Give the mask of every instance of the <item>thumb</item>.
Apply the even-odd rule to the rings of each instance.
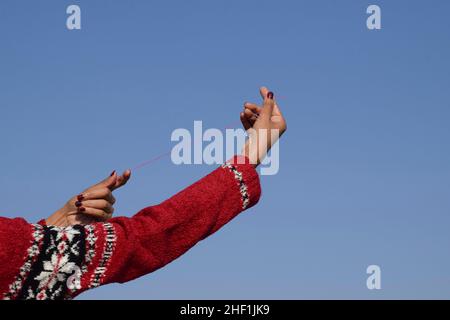
[[[259,116],[270,120],[272,116],[274,108],[275,103],[274,100],[274,96],[273,92],[268,92],[266,98],[265,96],[263,108]]]
[[[110,176],[105,179],[95,186],[104,187],[111,189],[115,186],[118,178],[116,171],[113,171]]]
[[[127,183],[131,176],[131,170],[127,169],[121,176],[117,176],[116,182],[115,182],[114,186],[110,188],[111,190],[112,191],[113,191],[123,186]]]

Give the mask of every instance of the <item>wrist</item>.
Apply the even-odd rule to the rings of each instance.
[[[258,156],[258,152],[254,150],[255,148],[253,147],[252,149],[252,144],[248,141],[242,150],[241,155],[249,160],[248,161],[245,161],[250,164],[255,168],[260,164],[260,161]]]
[[[45,220],[47,225],[49,225],[61,227],[66,227],[70,224],[68,224],[66,210],[63,209],[66,207],[63,207],[55,212],[49,217]]]

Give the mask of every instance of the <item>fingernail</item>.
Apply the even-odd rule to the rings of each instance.
[[[84,212],[86,209],[84,207],[80,207],[79,210],[80,212]]]
[[[80,201],[82,201],[84,198],[85,197],[81,194],[77,196],[77,200]]]
[[[116,170],[115,170],[109,175],[112,176],[116,173]]]
[[[269,92],[268,91],[267,98],[272,99],[273,99],[274,95],[273,92]]]
[[[82,202],[80,201],[76,201],[75,204],[76,207],[81,207],[82,206]]]

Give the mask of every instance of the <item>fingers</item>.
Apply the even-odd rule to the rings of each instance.
[[[263,100],[265,100],[269,91],[266,87],[265,88],[264,86],[260,88],[260,94]]]
[[[246,130],[247,130],[252,127],[258,118],[259,115],[262,110],[262,108],[257,105],[252,103],[246,102],[244,106],[243,116],[245,120],[244,120],[242,119],[242,115],[241,117],[241,121],[243,121],[243,124]],[[245,121],[245,125],[244,122],[244,121]]]
[[[286,121],[278,105],[273,96],[273,93],[269,91],[270,90],[265,87],[261,87],[260,89],[260,93],[263,98],[265,101],[265,105],[267,105],[267,101],[265,100],[273,100],[273,106],[272,108],[272,103],[269,103],[269,108],[266,109],[267,115],[271,110],[271,117],[270,119],[275,127],[276,128],[280,130],[281,134],[285,132],[287,128]],[[268,98],[271,97],[272,99]]]
[[[244,104],[244,108],[249,110],[256,114],[259,114],[262,110],[262,108],[261,107],[257,105],[252,103],[247,102]]]
[[[244,111],[244,115],[249,121],[252,125],[253,125],[256,120],[258,119],[259,115],[260,114],[256,114],[249,110],[250,109],[245,109]]]
[[[113,191],[125,185],[129,180],[131,176],[131,170],[127,169],[122,175],[118,177],[115,184],[111,189]]]
[[[90,221],[89,219],[93,219],[103,221],[111,218],[114,211],[113,205],[115,204],[116,200],[112,194],[114,190],[121,187],[127,183],[131,176],[131,170],[127,170],[120,176],[117,175],[116,171],[113,171],[109,177],[87,189],[81,194],[77,196],[72,200],[71,207],[73,210],[73,214],[78,216],[79,218],[84,217],[83,219],[87,219],[86,221]]]
[[[112,204],[114,204],[116,200],[112,194],[111,190],[107,188],[99,188],[95,189],[91,189],[84,193],[79,196],[78,195],[78,200],[81,201],[90,200],[103,199],[107,201]]]
[[[274,108],[275,103],[273,98],[273,94],[272,92],[268,92],[267,95],[264,100],[264,104],[262,110],[260,114],[260,117],[265,119],[266,120],[270,120],[272,116]]]
[[[111,214],[115,211],[111,203],[103,199],[98,199],[100,200],[91,200],[83,201],[79,211],[83,211],[80,209],[83,208],[88,209],[88,208],[101,210],[105,212],[106,213]]]
[[[281,111],[277,103],[275,103],[273,111],[273,116],[282,116],[282,115]]]
[[[118,177],[116,171],[113,171],[110,176],[103,180],[97,184],[91,187],[100,187],[113,188],[116,184]]]
[[[263,115],[262,120],[267,121],[271,121],[273,112],[275,112],[275,107],[278,114],[281,114],[278,107],[276,105],[273,98],[273,93],[269,91],[266,87],[260,87],[260,93],[264,100],[264,105],[261,107],[255,104],[247,102],[244,105],[244,111],[240,115],[244,128],[247,130],[252,127],[253,127],[257,119]]]
[[[247,131],[248,130],[251,128],[252,128],[252,124],[251,124],[249,119],[248,119],[244,113],[245,112],[241,112],[240,114],[240,118],[245,130]]]
[[[100,209],[88,207],[81,207],[79,211],[85,215],[102,221],[110,219],[112,217],[112,213],[109,213],[104,211]]]
[[[262,109],[260,113],[265,119],[269,119],[270,120],[273,113],[275,104],[273,92],[269,91],[269,89],[268,88],[264,86],[260,88],[260,94],[264,101],[264,104]],[[279,110],[277,107],[277,111],[279,112]]]
[[[80,214],[83,216],[91,218],[102,221],[105,221],[111,218],[114,211],[113,205],[117,201],[112,194],[111,190],[105,187],[100,187],[95,189],[91,189],[87,192],[77,196],[74,204],[76,208],[76,213]]]
[[[277,105],[278,104],[275,104],[271,120],[272,120],[273,125],[281,131],[282,134],[287,128],[286,121],[279,108]]]
[[[125,185],[129,180],[131,176],[131,170],[127,170],[119,177],[115,170],[110,176],[97,184],[87,189],[81,194],[77,196],[72,204],[76,209],[75,213],[81,214],[86,217],[93,218],[100,220],[106,220],[112,217],[114,210],[113,205],[115,204],[116,200],[112,194],[112,191]]]

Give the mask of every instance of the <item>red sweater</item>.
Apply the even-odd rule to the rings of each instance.
[[[229,162],[174,196],[158,205],[145,208],[131,218],[123,217],[114,218],[105,223],[100,223],[84,226],[79,225],[66,228],[27,223],[24,219],[18,218],[14,219],[0,218],[0,299],[70,299],[84,291],[102,285],[115,282],[123,283],[152,272],[164,266],[183,254],[201,240],[212,234],[244,210],[254,205],[259,199],[261,193],[258,174],[250,164],[237,164],[235,156],[233,163]]]

